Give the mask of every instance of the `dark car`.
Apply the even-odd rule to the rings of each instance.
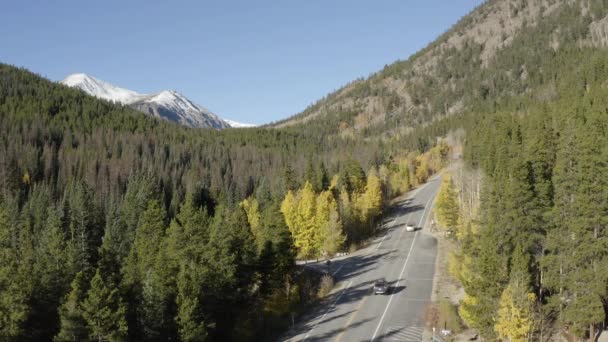
[[[386,294],[388,291],[388,285],[385,279],[380,279],[376,281],[373,286],[373,293],[376,294]]]

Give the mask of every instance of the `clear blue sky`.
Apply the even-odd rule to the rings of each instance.
[[[419,0],[367,1],[349,0],[205,1],[35,1],[26,0],[4,2],[0,16],[0,61],[24,67],[53,80],[61,80],[70,73],[83,72],[122,87],[145,93],[169,89],[177,90],[196,102],[229,119],[259,124],[281,119],[297,113],[321,97],[358,77],[365,77],[398,59],[404,59],[425,46],[479,4],[482,0]]]

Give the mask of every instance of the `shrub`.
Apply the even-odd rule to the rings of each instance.
[[[318,298],[323,298],[329,294],[333,288],[334,286],[334,281],[332,276],[328,274],[326,274],[321,277],[318,293]]]

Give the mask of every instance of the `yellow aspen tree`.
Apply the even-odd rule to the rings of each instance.
[[[335,201],[330,191],[322,191],[318,196],[316,202],[316,215],[315,213],[316,224],[318,229],[324,225],[329,219],[330,206],[332,206],[332,200],[335,207]]]
[[[381,181],[374,169],[368,173],[366,188],[365,186],[365,192],[363,196],[364,201],[365,215],[366,221],[378,217],[382,212],[382,186]]]
[[[435,209],[436,217],[441,227],[451,231],[455,230],[458,226],[459,220],[459,208],[458,199],[454,184],[450,175],[445,175],[443,178],[441,187],[438,194]]]
[[[518,290],[509,284],[502,293],[499,305],[498,314],[498,318],[494,328],[499,337],[512,342],[525,342],[529,340],[530,333],[533,327],[533,314],[531,308],[536,299],[534,293],[526,293]]]
[[[316,247],[318,247],[316,229],[316,221],[315,217],[316,211],[316,196],[312,185],[308,182],[306,182],[303,189],[299,190],[299,200],[297,208],[297,219],[296,221],[297,231],[295,244],[303,257],[310,257],[315,255],[317,251]]]
[[[316,216],[317,224],[318,248],[329,255],[335,254],[341,247],[345,239],[342,230],[342,223],[339,216],[336,202],[331,191],[325,191],[320,193],[317,199]]]
[[[416,158],[416,173],[415,171],[416,181],[418,185],[422,184],[426,182],[429,176],[428,156],[427,156],[423,154],[417,157]]]
[[[287,193],[282,203],[281,202],[280,210],[284,217],[287,226],[291,234],[294,239],[294,244],[296,244],[296,238],[298,235],[298,227],[296,226],[298,201],[294,194],[290,189]]]
[[[332,190],[337,189],[340,178],[339,175],[334,175],[330,181],[329,190]]]
[[[257,199],[251,197],[246,199],[241,202],[241,206],[245,211],[250,228],[254,236],[259,247],[262,242],[261,231],[260,227],[261,215],[259,209],[259,204]]]
[[[320,231],[322,238],[321,248],[329,255],[333,255],[339,251],[342,247],[346,239],[346,238],[343,232],[343,226],[336,208],[330,207],[329,215],[328,219],[322,227]]]
[[[464,299],[462,301],[458,309],[459,315],[468,326],[473,327],[478,326],[478,319],[475,308],[477,307],[479,300],[475,297],[465,293]]]

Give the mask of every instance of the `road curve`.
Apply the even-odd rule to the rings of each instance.
[[[342,341],[346,342],[361,341],[421,341],[424,328],[424,317],[431,297],[437,244],[436,239],[421,228],[430,215],[432,203],[440,184],[440,178],[434,177],[427,183],[409,194],[412,202],[400,201],[385,219],[384,232],[368,247],[332,263],[331,270],[336,280],[337,288],[323,303],[304,316],[300,320],[281,341]],[[390,285],[390,292],[385,295],[373,295],[371,289],[374,281],[379,278],[385,278]],[[408,223],[413,223],[419,229],[415,232],[407,232],[404,227]]]

